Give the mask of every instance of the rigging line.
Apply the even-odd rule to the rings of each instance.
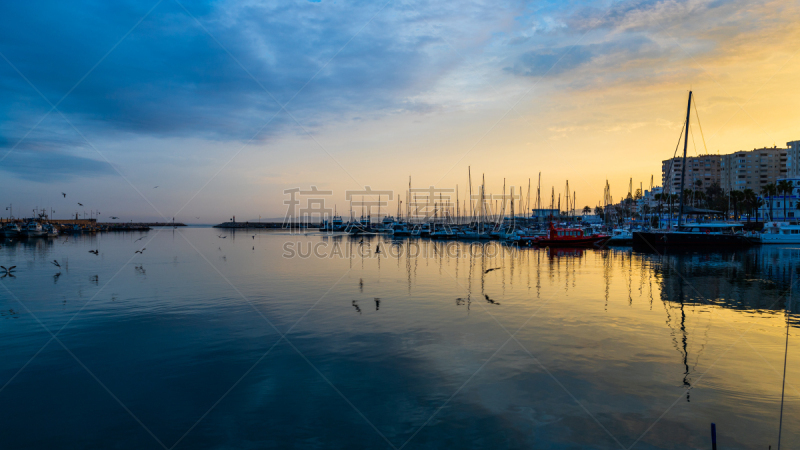
[[[672,192],[672,176],[674,176],[673,168],[674,166],[674,161],[682,139],[683,137],[683,131],[686,124],[684,123],[682,127],[679,135],[679,139],[676,145],[676,148],[673,154],[673,156],[670,160],[670,166],[667,172],[669,175],[670,181],[669,179],[670,185],[670,192]]]
[[[700,129],[702,141],[703,141],[704,147],[706,154],[708,154],[708,152],[706,144],[704,139],[704,135],[702,129],[702,127],[696,105],[697,104],[696,100],[696,96],[695,94],[695,99],[694,106],[698,125]]]
[[[785,385],[789,339],[790,321],[790,311],[792,299],[792,288],[794,271],[791,274],[791,279],[789,296],[787,300],[786,311],[786,336],[785,345],[784,366],[782,386],[781,402],[779,424],[779,429],[777,449],[780,450],[781,443],[782,423],[784,404]]]

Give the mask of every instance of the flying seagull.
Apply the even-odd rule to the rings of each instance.
[[[223,239],[228,237],[226,236],[218,235],[219,238],[223,238]]]
[[[92,253],[96,255],[99,255],[99,250],[95,249],[97,250],[90,250],[87,252]]]
[[[152,189],[158,188],[160,186],[156,186]]]
[[[499,303],[489,297],[488,295],[484,294],[486,301],[492,304],[500,305],[499,304]]]
[[[484,271],[484,274],[491,272],[491,271],[501,269],[498,267],[496,268],[491,268]]]
[[[62,192],[61,193],[65,199],[66,196],[66,193]]]
[[[137,253],[142,254],[144,250],[145,252],[146,248],[142,248],[141,250],[138,250],[134,252]]]
[[[134,241],[134,243],[139,241],[140,240],[144,239],[146,237],[144,236],[142,237],[141,237]]]
[[[2,269],[4,270],[6,274],[10,274],[16,267],[17,266],[12,266],[9,268],[4,267],[6,266],[0,266],[0,269]]]
[[[57,267],[61,267],[57,260],[54,259],[51,263]]]
[[[110,216],[110,218],[114,220],[119,219],[118,217],[114,216]]]
[[[81,203],[76,203],[80,206],[85,206]]]

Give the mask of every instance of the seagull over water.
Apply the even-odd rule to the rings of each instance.
[[[57,267],[61,267],[57,260],[54,259],[51,263]]]
[[[147,248],[143,248],[140,250],[135,251],[135,253],[142,254],[146,249]]]
[[[97,250],[90,250],[87,252],[92,253],[96,255],[99,255],[99,250],[95,249]]]
[[[85,206],[81,203],[76,203],[80,206]]]
[[[62,192],[61,193],[65,199],[66,196],[66,193]]]

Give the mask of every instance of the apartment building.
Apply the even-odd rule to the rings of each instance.
[[[787,146],[786,177],[793,178],[800,178],[800,141],[791,141],[787,142]]]
[[[721,184],[721,155],[716,155],[707,154],[705,155],[686,157],[685,184],[685,189],[697,189],[699,180],[701,189],[705,189],[715,183]],[[662,184],[663,190],[667,193],[676,193],[680,191],[680,187],[681,177],[684,173],[684,169],[681,156],[671,159],[662,161]]]
[[[724,191],[751,189],[758,193],[766,184],[775,183],[780,179],[787,177],[787,166],[789,149],[773,147],[769,148],[754,149],[750,151],[741,151],[721,156],[721,180],[720,184]]]

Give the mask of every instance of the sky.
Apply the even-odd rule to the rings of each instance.
[[[503,183],[526,196],[530,179],[534,198],[540,174],[543,204],[549,205],[551,191],[564,196],[567,180],[579,207],[598,205],[607,179],[615,199],[626,194],[631,178],[635,187],[660,184],[661,161],[673,155],[684,119],[689,89],[696,98],[688,154],[728,153],[800,140],[800,3],[793,1],[743,1],[467,2],[285,0],[280,2],[154,0],[148,1],[4,2],[0,18],[0,215],[28,215],[35,207],[53,209],[57,219],[100,210],[102,220],[171,220],[200,223],[285,217],[290,189],[329,191],[324,204],[347,216],[350,207],[346,192],[370,189],[394,192],[383,212],[395,213],[411,181],[412,188],[457,189],[463,202],[472,176],[473,194],[484,176],[487,194],[502,195]]]

